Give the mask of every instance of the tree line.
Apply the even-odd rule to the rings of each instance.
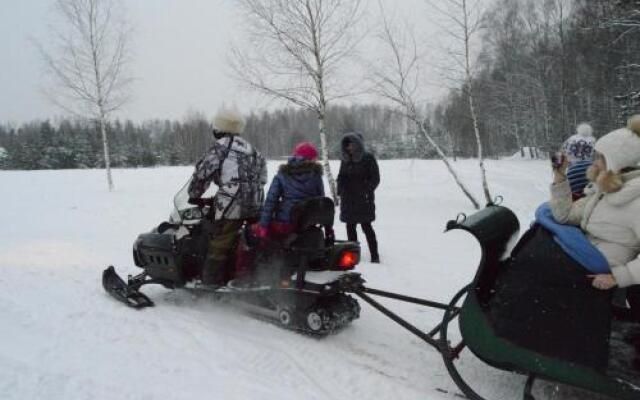
[[[102,168],[104,164],[102,148],[102,133],[99,125],[81,119],[63,119],[55,121],[32,121],[16,127],[8,124],[0,124],[0,169],[51,169]],[[180,121],[170,120],[150,120],[138,123],[128,120],[124,121],[116,120],[107,123],[106,130],[110,138],[110,154],[112,167],[145,167],[163,165],[193,165],[213,143],[210,118],[203,112],[191,112]],[[328,139],[330,158],[340,157],[340,139],[343,133],[351,131],[362,132],[369,145],[380,158],[411,158],[425,155],[416,144],[416,137],[409,124],[389,107],[374,104],[366,105],[330,107],[327,114]],[[318,128],[316,116],[310,111],[291,108],[248,114],[245,135],[267,158],[276,159],[289,155],[294,145],[301,141],[317,142]]]

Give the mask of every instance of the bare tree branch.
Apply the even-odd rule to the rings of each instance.
[[[344,65],[352,55],[360,40],[355,29],[363,13],[362,0],[239,0],[249,22],[250,42],[244,46],[233,46],[231,66],[236,79],[242,84],[273,99],[280,99],[316,113],[318,117],[323,163],[334,201],[338,202],[336,186],[328,161],[328,152],[325,125],[326,108],[330,101],[350,96],[354,91],[347,83],[340,80]]]
[[[404,116],[414,124],[421,138],[432,147],[433,147],[458,186],[476,209],[480,208],[479,203],[461,180],[438,143],[434,139],[426,122],[427,118],[420,113],[415,96],[420,87],[420,60],[417,43],[413,30],[405,22],[405,30],[400,30],[394,27],[388,19],[381,3],[379,3],[382,17],[382,26],[381,31],[378,35],[378,39],[383,46],[386,55],[383,59],[382,64],[373,69],[373,83],[374,91],[381,97],[388,100],[396,106],[396,111]]]

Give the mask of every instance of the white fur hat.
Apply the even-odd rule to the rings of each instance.
[[[640,161],[640,115],[634,115],[628,120],[627,127],[612,131],[597,140],[595,149],[604,156],[607,165],[607,169],[613,172],[619,172],[624,168],[636,166]]]
[[[214,117],[213,122],[213,126],[216,130],[227,133],[236,134],[242,134],[244,130],[245,124],[245,119],[237,110],[233,109],[221,108]]]

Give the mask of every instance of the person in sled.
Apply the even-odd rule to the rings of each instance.
[[[596,154],[594,163],[587,171],[588,178],[593,184],[585,189],[586,198],[571,203],[567,194],[568,181],[565,174],[566,164],[554,170],[554,183],[552,187],[551,210],[556,221],[582,227],[590,241],[603,253],[610,267],[610,273],[593,274],[593,287],[602,290],[608,290],[614,287],[628,287],[627,298],[636,320],[640,323],[640,272],[640,186],[640,172],[638,164],[640,160],[640,115],[635,115],[629,119],[627,127],[609,133],[598,140],[595,145]]]
[[[574,200],[584,197],[583,190],[589,182],[586,173],[587,169],[592,165],[595,153],[594,147],[595,145],[595,139],[593,136],[593,128],[587,123],[581,123],[576,128],[576,133],[567,139],[563,144],[561,154],[565,157],[568,164],[566,175],[570,184],[571,189]]]
[[[218,187],[209,216],[214,221],[206,261],[202,271],[201,278],[204,285],[218,286],[225,283],[225,267],[231,252],[236,242],[238,232],[244,222],[257,220],[264,196],[263,187],[267,179],[266,162],[262,155],[245,139],[240,136],[243,132],[245,124],[244,118],[235,109],[221,109],[213,119],[213,134],[216,140],[211,149],[197,164],[188,191],[191,204],[201,204],[201,198],[212,182]]]
[[[371,257],[371,263],[380,263],[377,238],[371,223],[375,220],[375,191],[380,182],[379,168],[374,156],[365,150],[364,140],[361,134],[352,132],[344,135],[341,141],[342,159],[337,180],[337,190],[341,200],[340,220],[346,224],[347,235],[349,241],[357,241],[357,233],[356,228],[359,223],[365,234]]]
[[[570,165],[583,161],[593,161],[595,149],[594,148],[596,140],[593,134],[593,129],[591,125],[585,122],[583,122],[576,126],[576,133],[569,137],[562,145],[562,152],[565,154]]]
[[[588,170],[590,185],[585,188],[583,198],[574,201],[570,184],[566,175],[567,161],[555,167],[550,202],[541,206],[536,212],[536,224],[526,233],[512,252],[495,286],[495,295],[491,300],[489,306],[497,334],[515,343],[542,354],[598,369],[606,369],[608,357],[608,344],[612,314],[611,300],[613,287],[627,287],[627,299],[635,317],[640,323],[640,298],[638,289],[640,282],[640,172],[637,167],[640,160],[640,115],[629,119],[627,127],[610,132],[599,139],[595,145],[596,154],[594,163]]]
[[[295,205],[307,199],[315,197],[321,197],[325,195],[322,177],[322,166],[317,162],[318,152],[315,146],[309,142],[302,142],[295,146],[292,155],[285,164],[281,165],[270,186],[261,212],[258,230],[258,235],[262,240],[270,236],[277,238],[283,237],[291,233],[295,227],[292,225],[291,214],[292,210]]]

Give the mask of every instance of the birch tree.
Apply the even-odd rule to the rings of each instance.
[[[110,115],[121,108],[129,99],[131,77],[128,73],[130,59],[130,41],[131,27],[123,16],[120,4],[115,0],[56,0],[54,4],[56,20],[50,31],[50,41],[46,46],[37,42],[38,48],[53,82],[51,87],[47,92],[47,97],[63,110],[77,117],[87,118],[94,122],[101,134],[105,168],[109,191],[114,189],[111,168],[107,127]]]
[[[458,68],[456,72],[461,72],[462,89],[467,100],[472,121],[476,143],[478,160],[484,196],[487,203],[493,202],[488,185],[484,160],[483,146],[480,134],[474,89],[474,66],[472,50],[472,41],[480,30],[482,19],[481,0],[427,0],[427,4],[443,16],[446,22],[442,25],[453,44],[453,49],[448,53],[451,60]]]
[[[317,115],[324,171],[329,183],[332,196],[337,205],[338,200],[335,180],[329,166],[326,127],[327,106],[334,100],[348,96],[353,93],[343,75],[345,65],[360,41],[355,29],[364,12],[360,0],[239,0],[248,18],[249,43],[242,47],[236,46],[233,51],[232,66],[237,79],[243,84],[271,98],[285,101],[312,111]]]
[[[428,119],[422,114],[418,105],[417,96],[421,86],[421,58],[413,31],[408,26],[403,30],[393,27],[385,16],[384,10],[382,16],[382,30],[378,36],[379,41],[383,47],[381,60],[374,70],[373,77],[374,90],[379,95],[396,105],[401,113],[413,123],[419,136],[426,142],[433,147],[457,185],[472,204],[475,209],[480,209],[480,204],[460,178],[442,149],[433,137]]]

